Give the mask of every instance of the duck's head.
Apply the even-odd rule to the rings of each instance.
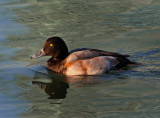
[[[48,38],[45,42],[42,49],[37,53],[31,57],[31,59],[38,58],[44,56],[51,56],[55,58],[62,59],[66,58],[68,55],[68,49],[64,41],[59,37],[50,37],[52,38]]]

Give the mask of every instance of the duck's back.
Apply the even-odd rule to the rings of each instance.
[[[101,53],[97,52],[95,52],[94,50],[94,52],[90,50],[79,50],[81,51],[76,51],[71,53],[65,60],[67,61],[65,62],[72,62],[80,60],[90,59],[98,56],[103,56],[99,54]]]

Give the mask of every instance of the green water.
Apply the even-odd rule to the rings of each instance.
[[[0,3],[0,84],[0,118],[41,118],[45,117],[50,118],[131,118],[160,118],[160,113],[160,55],[160,0],[145,0],[141,1],[137,0],[56,0],[1,0]],[[32,60],[28,58],[41,49],[42,46],[45,39],[52,36],[59,36],[63,38],[68,46],[69,50],[81,47],[95,48],[105,50],[118,52],[132,55],[131,60],[143,63],[142,65],[137,67],[129,67],[122,70],[109,72],[105,74],[96,76],[66,77],[50,72],[43,66],[48,58],[48,57]]]

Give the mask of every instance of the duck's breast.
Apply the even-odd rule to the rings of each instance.
[[[111,69],[116,65],[119,63],[116,59],[115,57],[107,56],[98,56],[100,57],[95,57],[91,59],[81,60],[75,61],[73,62],[69,62],[65,64],[66,69],[64,74],[69,75],[92,75],[101,74]]]

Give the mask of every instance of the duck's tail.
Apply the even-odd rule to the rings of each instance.
[[[121,58],[123,57],[117,57],[117,59],[119,62],[120,63],[116,65],[116,68],[119,69],[126,66],[130,66],[134,65],[137,66],[142,64],[138,62],[136,62],[131,61],[125,57]]]
[[[142,65],[142,63],[136,62],[131,61],[131,63],[127,64],[128,66],[132,65],[139,66],[137,65]]]

